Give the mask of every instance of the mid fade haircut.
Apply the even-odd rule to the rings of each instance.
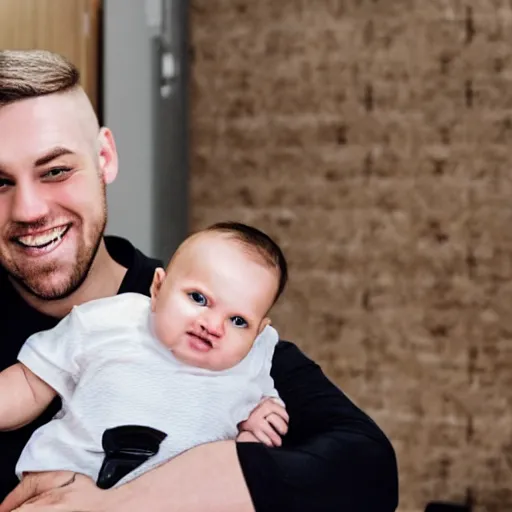
[[[17,101],[66,91],[78,87],[80,80],[80,74],[77,68],[61,55],[42,50],[0,50],[0,107],[4,106]]]
[[[276,269],[279,275],[278,289],[273,303],[277,301],[284,291],[288,278],[288,266],[284,255],[278,244],[267,234],[252,226],[237,222],[220,222],[210,226],[203,231],[208,232],[217,232],[224,233],[255,251],[258,255],[262,257],[269,267]]]

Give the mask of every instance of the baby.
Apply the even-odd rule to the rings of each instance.
[[[68,470],[88,475],[100,484],[102,470],[108,472],[103,486],[120,485],[198,444],[227,439],[261,441],[276,445],[275,437],[286,433],[288,418],[270,376],[271,363],[278,336],[267,315],[285,287],[287,279],[287,265],[281,250],[267,235],[252,227],[236,223],[220,223],[194,234],[181,244],[166,269],[156,269],[149,297],[131,293],[96,300],[76,307],[55,328],[30,336],[20,351],[17,364],[0,373],[0,430],[16,429],[34,420],[58,393],[62,400],[62,409],[53,420],[35,431],[22,453],[16,468],[17,476],[36,471]],[[254,421],[244,421],[269,398],[277,399],[268,419],[254,413]],[[118,471],[123,457],[136,457],[145,452],[136,469]],[[145,431],[147,435],[141,446],[136,434]],[[105,462],[110,455],[110,469],[105,470]],[[118,470],[114,483],[107,480]],[[239,424],[247,431],[239,435]]]

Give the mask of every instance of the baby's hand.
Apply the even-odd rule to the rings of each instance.
[[[258,443],[259,441],[251,432],[247,431],[240,431],[236,438],[237,443],[238,442],[253,442]]]
[[[282,446],[281,436],[287,434],[289,417],[284,407],[272,398],[267,398],[260,403],[251,413],[248,419],[239,424],[240,433],[237,440],[242,441],[259,441],[270,447],[275,446]],[[251,434],[252,438],[246,435],[242,436],[244,432]]]

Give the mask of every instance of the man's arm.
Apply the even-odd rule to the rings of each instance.
[[[22,364],[18,363],[10,367],[0,373],[0,431],[13,430],[21,427],[32,421],[39,416],[50,403],[57,394],[54,390]]]
[[[237,445],[239,460],[256,510],[266,511],[283,510],[292,511],[391,512],[396,509],[398,502],[398,477],[395,453],[389,441],[377,425],[326,378],[319,366],[310,360],[293,344],[281,341],[275,352],[272,372],[277,390],[284,401],[290,418],[289,428],[281,449],[270,449],[262,444],[242,443]]]
[[[398,485],[396,459],[392,446],[377,425],[326,378],[319,367],[307,358],[292,344],[281,342],[275,350],[273,375],[278,392],[286,404],[290,419],[288,435],[283,437],[283,448],[270,448],[260,443],[237,443],[226,441],[201,445],[186,452],[157,468],[120,487],[105,491],[95,488],[93,484],[69,486],[42,494],[41,501],[28,506],[26,510],[71,512],[91,501],[90,510],[137,512],[148,509],[154,512],[260,512],[301,512],[391,512],[396,509],[398,500]],[[23,502],[34,495],[33,489],[48,475],[37,476],[20,484],[19,501]],[[40,491],[53,487],[51,478]]]
[[[319,366],[303,355],[293,343],[281,342],[277,347],[274,359],[273,375],[278,392],[286,404],[290,419],[288,435],[283,437],[283,448],[270,448],[260,443],[239,443],[227,442],[207,444],[193,449],[118,489],[118,498],[126,512],[134,511],[145,502],[154,512],[245,511],[271,511],[392,512],[398,505],[398,478],[395,454],[390,443],[378,426],[325,377]]]
[[[239,465],[234,441],[223,441],[199,446],[186,452],[157,468],[150,471],[122,486],[107,490],[99,489],[90,478],[67,471],[59,471],[28,474],[7,498],[0,505],[0,512],[10,512],[14,509],[21,512],[75,512],[80,509],[92,512],[139,512],[143,510],[154,512],[254,512],[252,502]]]
[[[159,467],[122,486],[109,491],[108,502],[116,505],[111,510],[122,510],[126,512],[138,512],[142,510],[150,510],[154,512],[244,512],[253,512],[254,508],[239,464],[234,440],[204,444],[187,451]]]

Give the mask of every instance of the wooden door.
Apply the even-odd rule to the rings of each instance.
[[[0,49],[45,49],[62,54],[79,68],[82,79],[82,84],[96,109],[99,103],[99,93],[100,49],[99,45],[100,29],[100,15],[102,0],[0,0]]]

